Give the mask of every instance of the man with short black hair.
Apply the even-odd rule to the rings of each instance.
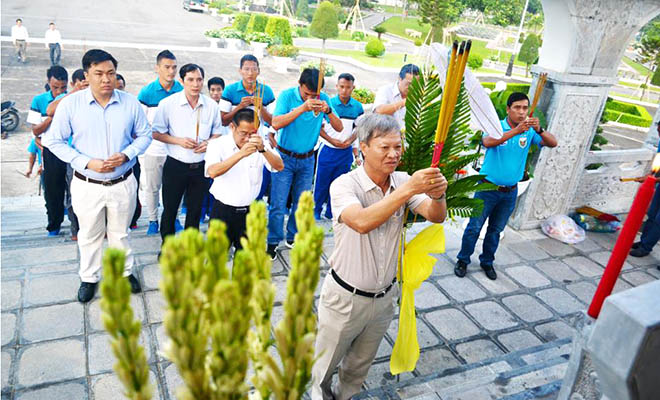
[[[124,78],[121,74],[117,73],[116,75],[117,81],[117,85],[116,89],[121,90],[125,90],[126,82]]]
[[[132,172],[136,157],[146,149],[151,141],[150,128],[145,114],[136,98],[125,92],[116,90],[116,74],[117,62],[111,54],[99,49],[94,49],[86,52],[82,59],[82,64],[89,87],[62,99],[53,118],[52,128],[45,136],[43,142],[58,157],[73,166],[74,178],[71,185],[72,204],[77,214],[80,226],[78,237],[81,285],[78,292],[78,300],[84,303],[90,301],[94,296],[97,284],[100,279],[104,235],[107,234],[109,246],[125,250],[126,257],[124,275],[128,278],[133,294],[141,291],[140,283],[132,273],[134,260],[128,239],[128,228],[135,205],[137,182]],[[67,142],[72,135],[71,147]]]
[[[321,88],[319,88],[319,69],[307,68],[302,71],[299,80],[299,86],[286,89],[280,93],[273,116],[272,125],[278,132],[276,146],[284,162],[284,170],[272,175],[268,231],[268,253],[273,261],[276,257],[276,249],[283,239],[287,247],[292,247],[297,230],[295,215],[299,197],[303,191],[311,190],[313,181],[315,148],[323,121],[329,122],[333,129],[340,132],[344,126],[331,105],[329,96],[321,91],[325,80],[321,76]],[[292,203],[287,224],[286,238],[283,229],[287,198],[292,191]]]
[[[220,77],[213,77],[208,80],[207,84],[209,92],[209,96],[218,103],[220,103],[225,88],[225,84],[224,80]]]
[[[157,140],[153,140],[146,152],[139,159],[141,166],[141,179],[140,183],[141,203],[145,205],[149,221],[147,235],[154,235],[159,234],[158,209],[161,186],[163,181],[162,177],[163,169],[167,154],[165,144]],[[142,104],[150,124],[152,124],[156,110],[160,101],[183,90],[183,86],[176,80],[177,64],[175,56],[168,50],[163,50],[157,55],[155,71],[158,75],[157,79],[141,89],[138,95],[138,99]],[[181,228],[179,221],[175,218],[175,227],[178,232]]]
[[[184,90],[160,101],[152,124],[153,138],[166,144],[167,156],[163,169],[163,209],[160,231],[163,243],[168,236],[175,233],[175,219],[180,204],[185,194],[187,209],[185,227],[199,229],[203,197],[208,189],[208,183],[204,175],[204,158],[209,139],[220,136],[223,132],[222,122],[218,106],[211,98],[201,93],[204,83],[204,70],[196,64],[185,64],[179,71]]]
[[[52,65],[59,65],[61,56],[61,43],[62,39],[60,31],[56,28],[54,23],[50,21],[49,28],[45,33],[45,37],[44,40],[46,48],[49,49],[49,54]]]
[[[262,176],[261,171],[264,167],[270,170],[281,171],[284,167],[282,159],[258,133],[255,127],[255,116],[252,110],[244,108],[236,112],[230,125],[232,133],[210,141],[205,156],[205,175],[214,179],[210,190],[215,199],[210,217],[220,219],[226,223],[229,242],[237,250],[243,248],[239,239],[245,235],[246,227],[246,218],[250,205],[258,196],[261,186]]]
[[[11,29],[11,39],[16,50],[16,54],[18,61],[26,62],[26,58],[27,42],[29,38],[28,32],[26,28],[22,23],[22,19],[18,18],[15,25]]]
[[[343,130],[338,132],[325,123],[320,133],[322,143],[318,153],[314,192],[314,215],[317,220],[321,219],[322,207],[326,204],[325,218],[332,219],[332,210],[329,198],[329,189],[332,182],[338,177],[350,171],[354,158],[359,166],[361,162],[358,153],[357,135],[354,131],[355,122],[364,112],[362,104],[351,97],[354,87],[355,77],[348,73],[343,73],[338,76],[336,87],[338,95],[330,99],[330,104],[337,113],[343,124]]]
[[[406,64],[400,70],[397,82],[381,87],[376,94],[374,102],[374,113],[386,114],[394,116],[403,130],[405,127],[405,116],[406,110],[405,105],[409,87],[413,79],[421,73],[419,67],[413,64]]]
[[[488,219],[488,227],[483,243],[483,251],[479,258],[481,267],[488,278],[494,281],[497,277],[493,264],[500,237],[515,206],[517,195],[517,183],[523,178],[524,170],[530,146],[535,145],[553,148],[557,145],[557,140],[552,134],[541,127],[538,118],[529,117],[529,99],[525,93],[513,92],[507,100],[507,117],[501,121],[504,134],[501,138],[493,138],[484,132],[482,142],[487,151],[479,174],[486,175],[485,181],[497,186],[495,190],[475,192],[474,197],[483,200],[484,206],[481,216],[471,218],[463,234],[461,247],[454,273],[459,277],[464,277],[478,238],[484,224]]]
[[[51,152],[49,148],[42,143],[43,149],[43,159],[44,169],[43,173],[44,187],[44,195],[48,218],[47,232],[49,236],[58,236],[64,216],[64,201],[67,188],[66,179],[66,173],[67,165]],[[68,80],[68,73],[62,66],[51,66],[47,71],[47,79],[50,90],[34,97],[26,121],[32,125],[32,131],[39,145],[41,136],[49,130],[53,118],[47,114],[48,107],[57,97],[66,93]]]

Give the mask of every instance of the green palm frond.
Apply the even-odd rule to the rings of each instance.
[[[448,217],[467,217],[479,215],[483,208],[483,201],[472,198],[471,194],[476,191],[492,189],[492,185],[483,183],[484,176],[480,175],[465,177],[461,177],[458,172],[480,157],[479,153],[468,149],[469,139],[475,134],[470,128],[470,111],[468,95],[462,84],[440,160],[440,170],[448,180],[447,201]],[[411,83],[406,101],[405,132],[405,150],[398,169],[412,174],[416,171],[430,166],[434,147],[434,139],[441,103],[442,89],[435,71],[426,71]]]

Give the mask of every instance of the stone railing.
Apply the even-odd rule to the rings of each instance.
[[[627,213],[630,207],[639,184],[635,182],[621,182],[619,178],[640,177],[649,172],[651,162],[655,154],[653,150],[646,148],[638,149],[591,151],[586,154],[585,165],[602,164],[598,169],[590,170],[584,169],[578,181],[578,188],[572,203],[572,208],[584,206],[590,206],[607,213]]]

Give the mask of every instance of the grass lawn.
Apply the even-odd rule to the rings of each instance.
[[[341,40],[352,41],[350,29],[346,30],[340,30],[339,32],[339,36],[333,40]],[[367,41],[372,37],[378,37],[375,35],[365,35],[365,39],[360,41],[366,42]]]
[[[632,88],[639,89],[640,88],[640,84],[636,84],[623,81],[619,81],[618,84],[618,85]],[[660,88],[650,86],[646,89],[649,91],[660,93]]]
[[[638,101],[640,101],[639,95],[635,96],[632,96],[628,94],[619,93],[614,91],[610,91],[609,94],[610,95],[625,98],[632,99]],[[653,98],[647,98],[648,92],[647,93],[642,101],[647,102],[653,103],[654,102]]]
[[[650,73],[650,70],[644,66],[640,64],[625,56],[623,58],[623,62],[634,69],[637,73],[643,76],[645,76]]]
[[[369,65],[378,67],[399,68],[405,64],[403,60],[404,58],[404,53],[394,53],[386,52],[384,56],[376,58],[367,56],[363,51],[355,50],[346,50],[326,49],[326,54],[333,55],[350,57],[356,60]],[[416,56],[408,55],[406,63],[423,63],[424,60]],[[316,48],[301,48],[301,50],[310,52],[321,53],[320,49]],[[332,63],[332,59],[327,61]]]
[[[481,56],[485,60],[490,59],[491,55],[497,56],[499,55],[499,62],[508,63],[512,53],[504,51],[499,52],[496,50],[486,48],[487,42],[479,40],[472,40],[472,46],[470,52],[471,55],[475,54]],[[527,65],[516,58],[513,64],[523,67]]]
[[[422,33],[421,38],[423,40],[425,39],[431,26],[427,24],[420,24],[420,19],[412,17],[405,18],[401,16],[395,16],[390,18],[378,25],[386,28],[387,32],[410,40],[415,40],[404,33],[406,29],[412,29]]]
[[[384,5],[376,4],[376,8],[380,8],[384,11],[388,13],[397,14],[402,14],[403,12],[403,8],[401,7]],[[412,16],[416,15],[417,10],[411,9],[409,7],[408,11],[408,15]]]

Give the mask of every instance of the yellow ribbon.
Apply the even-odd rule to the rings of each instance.
[[[404,247],[403,266],[403,280],[400,309],[398,334],[394,346],[390,361],[390,371],[392,375],[413,371],[420,354],[416,328],[415,305],[414,293],[430,275],[437,260],[428,253],[445,253],[445,240],[443,226],[439,224],[433,224],[422,231]]]

